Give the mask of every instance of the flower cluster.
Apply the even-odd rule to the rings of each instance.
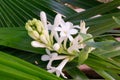
[[[31,42],[31,44],[34,48],[35,47],[45,48],[47,54],[42,55],[41,60],[44,61],[49,61],[47,65],[47,68],[48,72],[52,73],[56,73],[57,76],[64,76],[62,77],[67,78],[62,71],[63,67],[67,64],[66,63],[72,60],[76,57],[78,56],[82,49],[83,49],[87,46],[86,43],[87,42],[94,42],[94,41],[92,38],[91,40],[92,36],[91,34],[87,34],[87,31],[89,27],[86,28],[85,26],[85,22],[83,21],[80,22],[80,25],[72,25],[74,24],[70,22],[66,22],[62,19],[62,15],[61,14],[57,14],[54,20],[54,22],[52,25],[51,23],[47,21],[47,18],[45,12],[42,11],[40,14],[40,16],[41,20],[33,19],[34,20],[29,20],[26,24],[25,28],[26,28],[30,37],[34,39],[35,40]],[[57,67],[53,67],[52,64],[53,60],[54,61],[56,60],[62,60],[62,61]],[[89,53],[95,48],[89,47],[89,51],[86,52]]]

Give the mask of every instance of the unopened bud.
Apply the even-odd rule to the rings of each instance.
[[[31,44],[33,47],[47,47],[45,45],[37,41],[32,41]]]
[[[40,34],[40,39],[43,43],[48,44],[48,42],[45,35],[43,33],[41,36]]]
[[[33,30],[28,23],[26,23],[25,28],[29,31],[33,31]]]
[[[38,20],[38,22],[36,22],[36,27],[38,32],[41,33],[43,32],[41,31],[45,28],[44,27],[41,21]]]
[[[35,31],[30,31],[28,32],[29,36],[36,40],[39,39],[39,33],[38,32],[34,30]]]
[[[47,40],[49,40],[49,34],[47,30],[43,30],[42,33],[43,34],[45,35]]]
[[[57,43],[56,42],[53,46],[53,49],[57,51],[60,49],[60,45]]]
[[[33,31],[34,30],[38,32],[38,33],[42,33],[42,31],[44,27],[41,21],[34,18],[33,20],[30,20],[26,23],[25,28],[29,31]]]
[[[29,19],[27,23],[31,26],[32,25],[32,21],[30,20]]]

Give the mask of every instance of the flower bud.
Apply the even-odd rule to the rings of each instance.
[[[28,34],[29,36],[36,40],[39,39],[39,33],[38,32],[34,30],[35,31],[29,31]]]
[[[42,35],[43,33],[45,37],[46,35],[46,39],[49,40],[50,39],[49,34],[47,30],[43,30],[42,33]]]
[[[32,25],[32,21],[30,20],[29,19],[27,23],[31,26]]]
[[[26,23],[25,28],[29,31],[33,31],[33,30],[28,23]]]
[[[42,11],[40,14],[41,22],[43,23],[45,30],[48,30],[47,25],[47,20],[46,13]]]
[[[38,20],[38,22],[36,22],[36,27],[38,32],[41,33],[43,32],[41,31],[45,28],[44,27],[41,21]]]
[[[60,49],[60,45],[57,43],[56,42],[53,46],[53,49],[57,51]]]
[[[45,35],[43,33],[41,36],[40,34],[40,39],[43,43],[48,44],[48,42]]]
[[[29,31],[33,31],[34,30],[38,32],[38,33],[42,33],[42,31],[44,27],[40,20],[38,20],[34,18],[33,20],[30,20],[26,23],[25,28]]]
[[[45,45],[37,41],[32,41],[31,44],[33,47],[47,47]]]

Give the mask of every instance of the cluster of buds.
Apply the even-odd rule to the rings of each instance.
[[[93,38],[92,40],[92,35],[87,33],[87,31],[89,27],[86,28],[85,26],[85,22],[83,21],[80,22],[80,25],[72,25],[74,24],[70,22],[66,22],[62,19],[62,15],[61,14],[57,14],[54,20],[54,22],[52,25],[51,23],[47,21],[47,18],[45,12],[42,11],[40,14],[41,21],[36,19],[30,20],[26,23],[25,27],[28,31],[29,36],[35,40],[31,42],[31,44],[34,48],[35,47],[45,48],[47,54],[42,55],[41,58],[42,61],[49,61],[47,65],[47,68],[48,72],[52,73],[56,73],[57,76],[64,76],[62,77],[67,78],[62,71],[63,68],[66,64],[68,62],[74,59],[74,58],[79,56],[82,49],[86,48],[86,42],[94,42]],[[53,67],[52,64],[53,60],[54,61],[56,60],[62,60],[62,61],[57,67]],[[94,48],[90,46],[88,51],[86,51],[87,54],[91,52]],[[84,55],[83,53],[82,55]]]

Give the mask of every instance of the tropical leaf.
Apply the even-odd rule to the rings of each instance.
[[[68,75],[72,75],[70,76],[75,80],[89,80],[83,72],[81,71],[76,67],[72,68],[69,68],[65,70],[70,74]]]
[[[41,53],[45,51],[42,49],[34,48],[31,46],[31,42],[32,40],[27,34],[26,30],[22,27],[10,27],[8,28],[0,28],[0,34],[4,34],[5,35],[0,35],[0,45],[1,45],[13,48],[26,51],[31,52],[37,53]]]
[[[22,1],[14,0],[0,0],[0,51],[4,51],[0,53],[0,79],[5,80],[27,80],[25,79],[31,80],[35,79],[36,80],[40,79],[43,80],[43,79],[48,80],[62,80],[62,79],[55,76],[55,75],[51,74],[40,68],[39,67],[45,68],[46,62],[42,62],[39,57],[46,52],[43,49],[39,48],[32,48],[31,43],[32,39],[27,35],[27,31],[24,28],[26,22],[30,19],[35,18],[39,19],[39,15],[40,11],[45,11],[47,15],[48,19],[51,23],[54,21],[54,17],[56,13],[60,13],[64,16],[66,16],[65,20],[73,22],[75,24],[79,24],[81,20],[85,20],[87,26],[90,27],[88,33],[92,33],[93,37],[102,36],[104,35],[99,35],[107,32],[107,35],[110,35],[119,36],[119,30],[111,30],[114,28],[118,28],[120,27],[119,22],[120,14],[119,9],[116,8],[120,5],[120,0],[115,0],[109,3],[103,4],[96,1],[80,0],[20,0]],[[119,80],[120,68],[120,53],[119,55],[120,49],[119,42],[117,42],[113,39],[106,37],[104,37],[103,41],[99,40],[99,42],[88,44],[91,46],[96,47],[96,50],[89,54],[87,59],[86,60],[83,64],[87,64],[89,66],[105,79],[112,80],[114,79]],[[78,63],[78,58],[75,58],[72,62],[68,63],[68,64],[65,69],[73,79],[89,79],[80,71],[76,67]],[[64,2],[67,3],[74,5],[78,7],[86,9],[86,11],[78,13],[76,12],[72,9],[67,6],[64,5]],[[100,14],[102,15],[98,17],[92,17],[97,15]],[[39,63],[36,67],[35,60]],[[19,57],[20,59],[17,58],[10,55],[13,55]],[[26,60],[31,63],[21,60],[22,59]],[[109,39],[114,41],[112,42],[108,41]],[[56,61],[54,65],[58,64]],[[29,64],[32,63],[35,64],[35,65]]]
[[[102,4],[87,10],[80,13],[77,13],[69,17],[68,16],[66,20],[69,21],[79,20],[84,19],[82,20],[87,19],[91,17],[95,16],[99,14],[105,13],[109,11],[114,9],[119,6],[120,2],[120,1],[113,1],[111,2],[106,4]],[[93,14],[93,12],[94,12],[94,13]]]
[[[38,18],[39,20],[39,15],[40,11],[45,11],[47,13],[48,19],[49,21],[53,22],[53,15],[54,17],[56,13],[53,11],[60,12],[62,15],[64,11],[64,15],[68,16],[72,14],[77,13],[75,11],[63,5],[62,5],[59,3],[52,0],[46,0],[48,1],[42,0],[29,0],[31,1],[24,0],[20,1],[16,0],[11,0],[3,1],[5,0],[0,0],[0,5],[1,5],[0,9],[1,13],[0,12],[1,17],[0,15],[1,20],[0,23],[0,27],[13,27],[24,26],[27,21],[28,20],[34,18]],[[48,6],[50,7],[47,7]]]
[[[1,72],[0,74],[4,75],[6,77],[11,77],[9,78],[16,79],[21,80],[21,79],[25,80],[26,79],[31,80],[33,79],[38,80],[43,79],[50,80],[48,79],[57,80],[55,79],[59,80],[63,80],[59,78],[54,75],[49,73],[42,69],[29,63],[25,61],[15,57],[2,52],[0,52],[0,68],[1,66],[0,70]]]
[[[87,9],[94,7],[101,4],[102,3],[98,3],[100,2],[94,0],[90,1],[86,0],[59,0],[65,3],[68,3],[72,5],[76,6],[80,8]]]

